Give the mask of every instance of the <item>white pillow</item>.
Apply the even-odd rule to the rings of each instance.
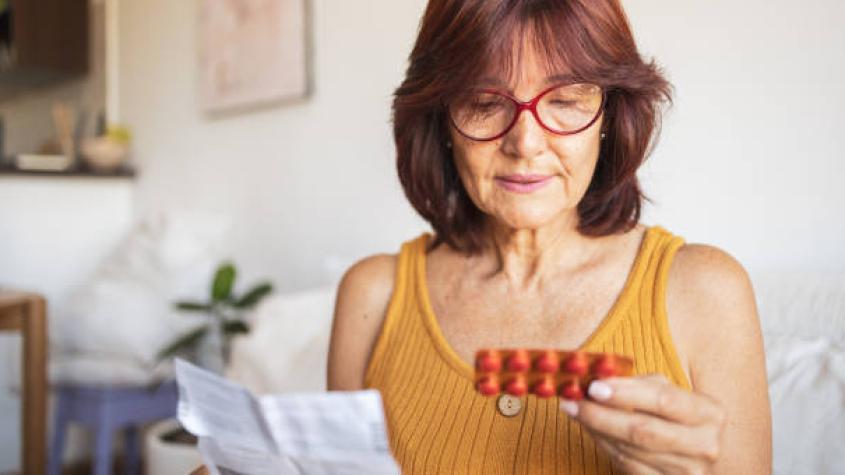
[[[101,372],[72,370],[73,361],[78,359],[80,365],[90,365],[90,358],[97,358],[127,369],[127,374],[152,372],[156,354],[177,335],[197,325],[202,317],[176,312],[172,304],[181,298],[206,299],[213,271],[221,259],[221,249],[228,227],[226,221],[218,216],[193,212],[172,211],[156,215],[139,223],[102,265],[91,279],[74,293],[65,308],[55,309],[51,318],[51,355],[54,365],[51,372],[57,379],[79,381],[80,377],[104,382],[110,382],[120,370],[114,368]]]
[[[258,394],[300,391],[321,391],[326,389],[326,373],[327,355],[336,291],[336,284],[297,293],[273,295],[262,302],[251,316],[251,332],[234,340],[227,376],[239,382]]]
[[[845,348],[823,338],[804,339],[787,335],[774,335],[770,333],[766,335],[766,345],[769,388],[772,409],[774,474],[845,474],[845,458],[841,455],[845,449]]]

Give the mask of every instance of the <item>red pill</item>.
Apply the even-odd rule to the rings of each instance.
[[[508,382],[505,388],[505,392],[513,396],[517,396],[517,397],[525,395],[527,392],[527,385],[524,377],[518,375],[512,379]]]
[[[564,364],[564,370],[569,373],[582,377],[587,374],[589,366],[589,361],[587,355],[582,352],[574,352],[566,360]]]
[[[488,375],[479,379],[477,386],[478,390],[482,395],[486,396],[490,396],[498,394],[500,389],[499,384],[498,378],[494,375]]]
[[[478,356],[476,360],[478,370],[485,372],[497,372],[501,370],[502,364],[501,355],[496,351],[488,350],[479,352]]]
[[[616,375],[616,361],[614,356],[610,354],[606,354],[598,357],[594,362],[592,368],[593,374],[599,379],[612,377]]]
[[[533,392],[535,395],[541,398],[546,398],[551,397],[555,395],[555,387],[554,383],[552,379],[548,377],[541,379],[534,385]]]
[[[561,384],[559,388],[559,393],[560,397],[571,400],[580,400],[584,398],[584,394],[582,389],[577,379],[571,379]]]
[[[556,352],[552,351],[547,351],[542,354],[535,362],[535,367],[537,371],[544,373],[554,373],[558,371],[560,364],[558,357]]]
[[[531,365],[531,361],[529,353],[525,350],[515,350],[510,356],[507,361],[507,369],[512,372],[523,372],[528,370]]]

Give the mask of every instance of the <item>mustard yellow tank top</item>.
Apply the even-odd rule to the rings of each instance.
[[[523,396],[521,410],[516,416],[506,417],[497,409],[496,398],[483,397],[475,391],[473,381],[474,369],[461,359],[444,338],[430,302],[425,277],[425,248],[431,236],[426,233],[403,244],[399,255],[394,290],[381,331],[366,370],[365,387],[379,389],[383,399],[391,449],[404,474],[599,474],[612,473],[609,457],[597,448],[591,437],[559,409],[559,398],[540,399],[533,395]],[[677,386],[690,390],[691,386],[681,366],[668,327],[665,303],[666,280],[672,258],[684,241],[658,226],[648,228],[624,287],[609,313],[583,345],[582,350],[612,352],[633,357],[635,374],[662,373]]]

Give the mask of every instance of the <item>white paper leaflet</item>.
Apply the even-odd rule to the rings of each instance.
[[[326,475],[351,475],[355,474],[398,475],[400,471],[389,450],[382,401],[377,390],[326,392],[268,395],[257,398],[245,388],[182,360],[176,360],[176,370],[179,393],[178,418],[184,428],[199,438],[199,448],[206,466],[213,475],[285,475],[289,474]]]

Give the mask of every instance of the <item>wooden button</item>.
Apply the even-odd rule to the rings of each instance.
[[[497,405],[501,414],[507,417],[512,417],[518,414],[521,410],[522,406],[522,402],[520,398],[512,396],[508,394],[503,394],[498,398]]]

